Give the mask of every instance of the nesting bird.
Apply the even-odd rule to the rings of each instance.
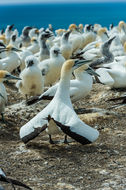
[[[44,79],[39,68],[38,67],[38,61],[36,57],[35,59],[35,57],[31,55],[32,56],[28,56],[25,61],[25,65],[26,65],[25,69],[20,73],[20,77],[22,80],[23,81],[19,81],[16,83],[16,87],[19,89],[19,93],[20,92],[27,97],[28,96],[32,96],[39,95],[43,92],[44,84]]]
[[[34,138],[39,135],[42,131],[47,130],[45,131],[49,134],[50,142],[51,143],[53,143],[51,136],[53,134],[61,133],[62,135],[62,132],[71,137],[82,144],[88,144],[93,142],[98,138],[99,134],[99,132],[95,129],[89,126],[82,122],[75,112],[72,105],[70,98],[70,91],[69,93],[70,85],[70,81],[72,73],[73,70],[78,68],[80,66],[86,62],[86,61],[81,62],[77,60],[78,61],[72,60],[67,60],[63,65],[61,72],[60,82],[55,95],[52,101],[39,113],[36,116],[23,126],[21,127],[20,132],[20,137],[24,143],[26,143]],[[65,137],[65,141],[66,143],[66,139]]]
[[[57,81],[59,79],[60,75],[61,68],[64,62],[65,62],[65,58],[61,55],[60,49],[56,46],[55,46],[51,48],[50,51],[50,58],[43,61],[39,63],[38,67],[39,67],[42,73],[42,75],[46,76],[45,77],[45,80],[44,85],[47,86],[51,85]]]
[[[12,75],[8,72],[3,70],[0,70],[0,113],[2,117],[3,122],[4,121],[4,117],[5,107],[7,103],[7,95],[5,87],[3,83],[5,80],[16,79],[17,80],[21,80],[21,79]]]

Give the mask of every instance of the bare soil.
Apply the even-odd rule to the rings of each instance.
[[[49,101],[43,101],[32,106],[26,106],[24,97],[20,94],[18,92],[13,81],[10,83],[5,83],[8,94],[8,104],[6,108],[5,117],[6,123],[0,122],[0,168],[4,169],[7,176],[20,181],[31,187],[34,190],[126,190],[126,118],[121,116],[126,113],[126,107],[124,107],[113,109],[109,112],[93,113],[85,114],[84,107],[85,109],[94,108],[99,108],[107,110],[115,103],[106,101],[113,97],[117,97],[120,95],[125,93],[125,90],[121,91],[117,90],[111,90],[106,86],[99,84],[94,84],[91,94],[87,97],[73,104],[75,109],[83,121],[89,124],[93,127],[97,127],[100,132],[100,135],[97,141],[89,145],[82,145],[74,141],[66,145],[62,143],[54,145],[49,144],[48,137],[45,133],[41,134],[26,145],[20,140],[19,135],[20,127],[30,120],[32,118],[47,105]],[[1,183],[6,190],[10,190],[13,188],[7,184]],[[65,138],[62,136],[55,136],[52,140],[59,140]],[[20,190],[24,188],[17,187],[16,190]]]

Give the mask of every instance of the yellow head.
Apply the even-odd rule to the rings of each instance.
[[[79,24],[79,27],[82,31],[83,27],[83,24]]]
[[[76,29],[77,29],[77,28],[76,24],[71,24],[69,27],[70,30],[72,31]]]
[[[63,29],[59,29],[55,31],[57,35],[61,35],[67,30]]]
[[[5,34],[1,35],[0,36],[0,40],[2,40],[6,45],[6,39]]]
[[[88,64],[85,64],[75,70],[75,71],[73,72],[78,73],[85,71],[87,68],[88,70],[89,65],[88,67]]]
[[[107,30],[104,26],[104,28],[100,28],[98,31],[98,35],[101,36],[108,31]]]
[[[37,40],[35,39],[37,38],[33,37],[31,38],[31,42],[33,42]]]
[[[39,34],[39,30],[37,28],[35,31],[35,34]]]
[[[10,73],[4,70],[0,70],[0,82],[1,82],[5,79],[6,75],[8,75]]]
[[[124,21],[120,21],[118,25],[119,29],[120,32],[122,28],[122,27],[126,25]]]
[[[13,47],[10,43],[6,48],[8,50],[6,51],[11,51]]]

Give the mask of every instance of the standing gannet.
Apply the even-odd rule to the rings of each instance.
[[[74,102],[81,99],[82,98],[86,97],[90,92],[92,88],[93,83],[93,79],[91,75],[94,75],[99,76],[92,68],[87,65],[83,65],[74,71],[75,79],[71,80],[70,81],[70,93],[71,101]],[[41,95],[38,97],[34,97],[30,99],[27,101],[27,105],[30,105],[37,102],[41,100],[52,100],[56,92],[59,85],[59,82],[57,83],[51,87]]]
[[[5,70],[6,70],[11,73],[13,71],[21,64],[20,59],[17,53],[16,54],[16,50],[18,52],[22,51],[18,49],[13,47],[14,46],[8,45],[7,47],[2,50],[5,51],[6,51],[6,57],[0,60],[0,69]]]
[[[46,40],[53,35],[50,33],[44,32],[40,34],[39,39],[40,50],[39,55],[39,61],[43,61],[44,59],[48,59],[50,55],[49,49],[47,45],[46,44]]]
[[[4,116],[5,106],[7,102],[7,95],[5,87],[3,83],[3,81],[12,79],[21,80],[21,79],[12,75],[8,72],[3,70],[0,70],[0,113],[2,117],[3,122],[4,121],[4,117],[3,114]]]
[[[70,88],[70,81],[72,74],[72,70],[76,69],[86,62],[86,61],[73,60],[71,59],[72,60],[67,60],[63,65],[61,71],[61,75],[59,85],[57,89],[56,93],[52,101],[39,113],[36,116],[23,126],[21,127],[20,132],[20,137],[24,143],[26,143],[34,138],[39,135],[42,131],[47,130],[45,131],[49,134],[50,140],[52,144],[53,142],[50,135],[60,133],[62,132],[71,137],[82,144],[88,144],[93,142],[98,138],[99,134],[99,132],[95,129],[87,125],[83,122],[80,119],[75,112],[72,105],[70,98],[69,90]]]
[[[64,33],[61,38],[60,45],[60,50],[63,56],[66,60],[70,58],[72,54],[72,46],[70,42],[68,40],[69,36],[71,32],[72,31],[67,31],[69,32]]]
[[[119,37],[122,44],[123,46],[126,41],[126,23],[124,21],[120,21],[118,26],[119,28]]]
[[[69,30],[71,30],[70,36],[69,37],[69,41],[72,45],[72,53],[73,53],[82,47],[83,38],[82,34],[78,31],[78,26],[77,28],[76,24],[72,24],[69,26]]]
[[[114,61],[114,57],[110,50],[110,46],[112,42],[115,38],[115,36],[111,38],[104,43],[102,45],[100,51],[101,51],[102,57],[91,63],[90,66],[92,67],[103,64],[107,64],[113,62]]]
[[[27,96],[32,96],[39,95],[43,92],[44,84],[44,78],[41,73],[40,69],[38,67],[38,62],[37,58],[36,58],[32,55],[30,56],[28,56],[25,61],[26,68],[20,73],[20,77],[22,80],[23,81],[18,81],[16,84],[16,86],[22,94],[24,94],[26,97],[27,99]]]
[[[23,28],[21,36],[22,42],[24,47],[28,47],[30,44],[31,40],[29,36],[29,34],[30,30],[34,27],[27,26]]]
[[[11,35],[12,35],[13,31],[12,30],[14,26],[14,24],[10,25],[9,24],[5,30],[6,45],[7,44],[9,44]]]
[[[39,63],[38,67],[39,67],[42,73],[43,76],[44,74],[45,78],[44,86],[48,86],[51,85],[57,81],[60,77],[60,73],[61,69],[62,66],[65,61],[65,59],[61,54],[59,47],[55,46],[53,46],[50,50],[50,58],[43,61]]]

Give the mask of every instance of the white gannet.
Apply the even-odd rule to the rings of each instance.
[[[112,88],[125,88],[126,86],[126,82],[125,84],[126,78],[126,56],[124,59],[118,62],[115,61],[106,65],[107,66],[110,68],[101,68],[96,70],[96,72],[101,76],[99,77],[98,77],[101,83],[105,84]]]
[[[0,60],[0,69],[5,70],[9,71],[7,72],[11,72],[13,71],[21,64],[20,59],[17,53],[16,54],[16,50],[18,52],[22,51],[18,49],[13,47],[14,46],[8,45],[7,47],[2,50],[5,51],[6,51],[6,57]]]
[[[64,33],[61,38],[60,43],[60,50],[63,56],[66,60],[70,58],[72,54],[72,46],[68,39],[71,32],[72,31],[67,31],[69,32]]]
[[[46,40],[53,35],[51,33],[43,32],[39,35],[39,42],[40,48],[39,57],[39,61],[43,61],[44,59],[48,59],[50,55],[49,49],[47,45],[46,44]]]
[[[92,88],[93,83],[93,79],[91,75],[94,75],[99,76],[92,68],[87,65],[82,65],[82,66],[75,70],[74,71],[75,79],[71,80],[70,81],[70,93],[71,101],[74,102],[81,99],[82,98],[86,97],[90,92]],[[27,101],[27,105],[30,105],[37,102],[41,100],[52,100],[56,92],[59,85],[59,82],[57,83],[51,87],[41,95],[38,97],[34,97],[30,99]]]
[[[42,131],[47,130],[45,131],[49,134],[50,140],[50,142],[53,143],[51,136],[53,134],[62,133],[62,132],[71,137],[82,144],[86,144],[94,142],[98,137],[99,136],[99,132],[95,129],[82,122],[75,112],[72,105],[70,98],[69,91],[70,85],[70,81],[73,69],[75,69],[85,63],[85,61],[71,60],[67,60],[63,65],[62,67],[60,80],[58,88],[54,97],[52,101],[39,113],[36,116],[23,126],[21,127],[20,132],[20,137],[24,143],[26,143],[34,138],[39,135]]]
[[[14,24],[10,25],[7,25],[7,29],[6,27],[5,32],[6,44],[9,44],[11,35],[12,35],[13,31],[12,30],[14,26]]]
[[[28,47],[30,45],[31,41],[30,36],[29,38],[29,34],[30,30],[34,27],[27,26],[23,28],[21,36],[23,46],[26,47]]]
[[[31,29],[29,32],[29,36],[31,40],[33,37],[37,39],[39,34],[39,30],[36,28]]]
[[[39,95],[43,92],[44,84],[44,78],[41,73],[40,69],[38,67],[38,62],[37,58],[32,55],[30,56],[28,56],[25,61],[26,67],[20,74],[20,78],[23,80],[17,82],[16,85],[16,86],[22,94],[24,94],[26,97],[27,99],[27,96],[32,96]]]
[[[38,41],[35,37],[32,37],[31,40],[31,45],[29,47],[28,46],[26,50],[31,52],[33,54],[37,54],[35,53],[39,52],[40,49]]]
[[[118,28],[119,26],[119,37],[122,44],[123,46],[126,41],[126,23],[124,21],[120,21],[119,24]]]
[[[5,87],[3,83],[3,81],[13,79],[19,80],[21,79],[12,75],[8,72],[3,70],[0,70],[0,113],[2,117],[3,122],[4,121],[4,117],[3,117],[5,109],[5,107],[7,103],[7,95]]]
[[[43,62],[40,62],[38,66],[40,69],[42,73],[45,77],[45,79],[44,86],[48,86],[53,84],[54,83],[60,78],[60,74],[61,68],[63,64],[65,61],[65,59],[61,54],[59,47],[55,46],[53,46],[50,50],[50,58],[42,61]]]
[[[72,45],[72,53],[73,53],[82,47],[83,38],[82,34],[78,31],[78,27],[74,24],[72,24],[69,26],[69,30],[71,30],[70,36],[69,37],[69,41]]]

